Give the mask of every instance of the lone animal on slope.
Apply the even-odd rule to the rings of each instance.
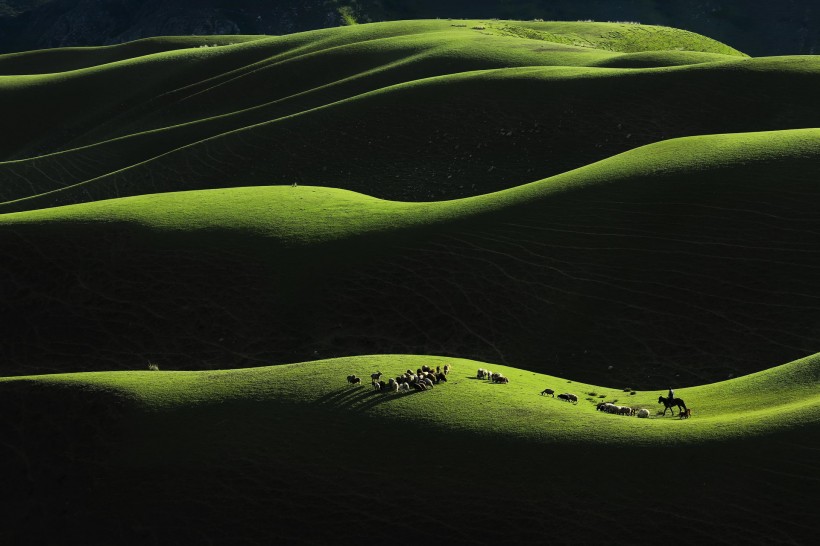
[[[347,377],[348,384],[349,383],[354,385],[358,384],[361,384],[361,379],[355,375],[351,375]]]
[[[555,397],[554,392],[554,390],[548,388],[541,392],[542,397],[544,395],[549,395],[553,397]]]

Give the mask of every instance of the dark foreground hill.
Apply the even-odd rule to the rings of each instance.
[[[404,355],[373,355],[345,359],[220,372],[117,372],[0,379],[0,411],[6,424],[0,454],[5,474],[0,505],[8,522],[0,528],[3,544],[359,544],[374,541],[396,544],[533,544],[606,542],[650,545],[671,534],[681,543],[734,545],[811,544],[819,527],[814,512],[820,443],[817,412],[820,359],[817,355],[772,368],[760,374],[680,391],[695,412],[689,420],[655,414],[657,392],[628,393],[480,362]],[[383,394],[344,383],[345,374],[365,376],[377,368],[390,375],[429,364],[454,366],[447,381],[428,391],[409,394]],[[653,410],[647,419],[598,413],[588,391],[601,396]],[[504,372],[512,381],[503,386],[474,378],[478,365]],[[537,394],[549,385],[582,394],[578,405]]]

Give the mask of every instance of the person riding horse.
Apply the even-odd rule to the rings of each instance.
[[[665,415],[666,411],[670,410],[674,416],[674,406],[678,407],[680,413],[681,411],[685,412],[687,408],[683,400],[681,399],[676,399],[674,396],[674,392],[670,386],[667,399],[660,395],[658,402],[664,404],[665,408],[663,414]]]

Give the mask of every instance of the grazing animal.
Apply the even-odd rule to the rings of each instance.
[[[683,400],[679,398],[664,398],[663,396],[659,396],[658,403],[664,404],[665,408],[663,412],[663,416],[669,409],[674,417],[674,411],[673,407],[676,406],[678,407],[679,411],[686,411],[687,409],[685,404]]]
[[[424,384],[429,388],[433,388],[433,383],[431,379],[426,377],[423,380]]]
[[[445,374],[440,372],[436,375],[438,381],[448,382]]]
[[[646,408],[642,408],[637,410],[636,414],[638,418],[648,418],[650,413],[649,410],[645,409]]]
[[[375,373],[371,374],[371,379],[373,383],[378,382],[382,374],[382,372],[378,371]]]
[[[548,388],[541,392],[542,397],[544,395],[549,395],[553,397],[555,397],[554,394],[554,390]]]
[[[496,374],[493,380],[496,383],[500,383],[505,384],[509,383],[509,379],[506,377],[500,374]]]
[[[688,418],[691,416],[691,412],[692,412],[691,408],[687,408],[680,412],[679,413],[679,418],[682,419]]]
[[[359,384],[361,383],[361,379],[354,375],[349,375],[351,376],[347,376],[347,379],[348,383],[353,384]]]
[[[413,384],[413,387],[418,391],[423,391],[427,390],[426,386],[421,382],[417,382]]]
[[[445,364],[444,369],[444,374],[447,375],[449,374],[451,368],[449,364]]]
[[[563,393],[556,396],[558,397],[556,398],[569,402],[570,400],[567,394]]]
[[[572,402],[577,404],[578,400],[577,396],[573,394],[567,393],[565,393],[565,397],[566,396],[568,401]]]
[[[631,416],[633,412],[632,407],[623,406],[619,408],[618,414],[620,415],[624,415]]]
[[[396,393],[399,392],[400,384],[396,382],[392,382],[394,383],[389,384],[389,388],[392,392]]]
[[[618,406],[614,404],[610,404],[606,407],[606,411],[611,414],[618,414],[620,410],[621,406]]]
[[[487,372],[488,371],[482,368],[479,368],[476,375],[477,379],[484,379]]]
[[[372,387],[373,386],[375,391],[379,391],[381,390],[381,386],[380,383],[374,380],[372,383]]]

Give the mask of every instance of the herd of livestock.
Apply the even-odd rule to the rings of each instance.
[[[451,370],[451,366],[447,364],[442,367],[436,366],[435,370],[425,365],[414,372],[408,369],[402,374],[394,378],[389,378],[387,382],[382,379],[382,372],[378,371],[371,374],[371,385],[375,391],[388,393],[393,392],[425,391],[442,382],[447,382],[447,377]],[[634,408],[627,406],[621,406],[608,402],[602,402],[596,405],[598,411],[616,415],[635,416],[639,418],[647,418],[651,415],[647,408]],[[496,373],[483,368],[479,368],[476,375],[477,379],[489,380],[493,383],[505,384],[509,383],[509,379],[501,373]],[[551,396],[573,404],[578,404],[578,397],[571,393],[563,393],[556,395],[554,389],[546,388],[540,394],[544,396]],[[361,379],[355,375],[349,375],[346,380],[353,385],[361,385]],[[688,409],[685,413],[681,411],[681,418],[690,416]]]

